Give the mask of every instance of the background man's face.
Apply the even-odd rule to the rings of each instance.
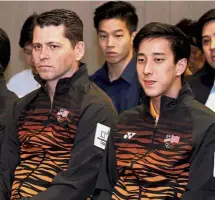
[[[191,72],[194,73],[195,73],[200,70],[203,66],[205,62],[205,57],[203,52],[196,46],[191,45],[191,54],[189,59],[188,66]]]
[[[106,61],[111,64],[115,64],[127,59],[128,57],[132,57],[133,53],[133,45],[132,47],[133,38],[130,34],[125,22],[119,19],[115,18],[111,19],[107,19],[103,20],[99,23],[98,32],[98,38],[99,44],[104,55]]]
[[[33,49],[32,44],[26,44],[23,49],[24,57],[24,61],[26,65],[31,67],[35,65],[34,64],[32,58],[32,47]]]
[[[202,32],[202,45],[205,56],[205,57],[207,61],[210,65],[212,67],[215,69],[215,20],[211,21],[210,21],[204,25]]]

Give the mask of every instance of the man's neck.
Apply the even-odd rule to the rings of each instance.
[[[76,72],[77,72],[79,68],[78,66],[80,65],[75,65],[77,66],[73,67],[73,69],[69,71],[62,76],[62,77],[55,79],[47,81],[46,82],[46,87],[48,91],[50,97],[51,103],[52,105],[54,97],[57,84],[59,80],[67,77],[69,78],[73,76],[75,73]]]
[[[168,94],[164,94],[167,96],[171,98],[177,98],[180,90],[181,90],[182,86],[181,79],[178,78],[172,87]],[[156,96],[158,97],[151,97],[151,101],[155,110],[158,115],[160,115],[160,110],[161,100],[161,96]]]
[[[161,96],[157,97],[153,97],[151,98],[151,102],[153,105],[155,111],[159,116],[160,114],[160,106]]]
[[[119,79],[126,67],[129,63],[131,60],[133,56],[133,55],[132,51],[127,58],[117,63],[107,63],[108,69],[108,76],[111,83],[113,81]]]
[[[54,80],[50,81],[47,81],[46,83],[46,87],[48,91],[51,102],[52,105],[53,101],[53,100],[55,92],[56,87],[58,80]]]

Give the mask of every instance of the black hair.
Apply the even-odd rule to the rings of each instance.
[[[65,27],[64,36],[68,39],[69,39],[73,47],[76,43],[80,41],[83,41],[83,23],[82,21],[76,13],[70,10],[64,9],[53,9],[55,10],[48,11],[43,13],[38,16],[36,22],[36,26],[38,26],[42,28],[46,26],[58,26],[62,25]]]
[[[150,38],[163,38],[167,39],[170,43],[170,46],[172,50],[174,57],[174,62],[176,63],[181,59],[185,58],[188,60],[190,56],[191,48],[190,46],[188,37],[177,27],[173,25],[166,24],[157,22],[153,22],[144,26],[137,34],[134,39],[133,44],[135,51],[138,51],[139,47],[140,44],[142,40]]]
[[[103,20],[107,19],[111,19],[116,18],[121,20],[125,22],[130,33],[131,34],[137,30],[138,22],[138,17],[136,13],[136,9],[133,5],[128,2],[122,1],[110,1],[106,3],[105,3],[96,9],[94,13],[94,26],[97,31],[98,31],[99,27],[99,23]]]
[[[8,65],[10,60],[11,50],[10,42],[9,38],[7,34],[4,30],[0,28],[0,74],[2,75],[5,70],[6,69]]]
[[[205,25],[207,23],[210,21],[215,20],[215,9],[211,9],[201,16],[197,23],[198,28],[197,35],[197,43],[200,49],[202,49],[202,32]]]
[[[191,45],[196,46],[197,46],[197,22],[194,20],[186,18],[185,18],[181,20],[175,25],[179,28],[188,36],[189,40]]]
[[[35,13],[34,13],[28,17],[24,23],[21,30],[19,42],[19,46],[23,49],[26,44],[31,44],[33,40],[33,31],[35,24],[36,19],[38,15]]]

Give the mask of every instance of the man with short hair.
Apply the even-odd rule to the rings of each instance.
[[[34,74],[36,74],[36,70],[32,58],[32,49],[33,31],[37,15],[38,14],[34,13],[28,17],[25,21],[22,27],[20,34],[19,45],[21,49],[22,47],[23,53],[25,66],[29,68],[27,69],[26,69],[14,75],[7,83],[7,88],[17,94],[18,97],[20,98],[33,91],[39,88],[40,84],[34,79]]]
[[[191,197],[196,193],[203,193],[212,188],[213,183],[211,182],[211,188],[204,188],[208,181],[214,182],[213,172],[213,168],[215,144],[215,114],[203,105],[194,99],[191,89],[187,83],[183,83],[182,78],[186,68],[190,54],[190,47],[187,36],[176,26],[154,22],[146,25],[138,32],[134,40],[134,47],[137,53],[137,67],[138,77],[146,95],[143,99],[143,104],[120,114],[116,123],[111,132],[106,150],[106,154],[98,178],[94,194],[95,199],[104,200],[114,199],[127,200],[146,199],[169,200],[184,199],[189,200],[199,199]]]
[[[118,113],[134,107],[139,104],[143,92],[138,81],[136,70],[136,60],[133,51],[133,39],[136,33],[137,28],[138,24],[138,18],[135,7],[128,2],[120,1],[110,1],[96,8],[94,15],[94,26],[97,32],[98,42],[104,56],[105,60],[103,67],[96,72],[91,76],[91,80],[97,84],[103,91],[105,91],[112,100]]]
[[[190,85],[196,99],[197,100],[202,103],[215,112],[215,9],[211,9],[201,16],[197,23],[198,25],[198,32],[197,32],[199,47],[203,50],[206,60],[206,62],[203,68],[194,75],[192,77],[189,82],[189,86]]]
[[[75,12],[64,9],[56,9],[42,13],[38,16],[36,21],[36,25],[33,32],[33,50],[32,54],[38,74],[36,78],[42,87],[18,100],[14,106],[12,115],[6,126],[0,159],[0,199],[5,200],[10,199],[15,200],[19,199],[38,200],[57,200],[61,199],[66,200],[84,200],[92,193],[95,183],[96,178],[100,165],[111,125],[116,115],[116,111],[108,96],[93,83],[89,81],[86,64],[80,62],[85,52],[85,46],[83,40],[83,23],[79,17]]]

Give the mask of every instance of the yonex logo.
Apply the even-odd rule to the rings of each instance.
[[[131,132],[126,132],[128,133],[124,135],[124,139],[130,139],[137,133]]]

